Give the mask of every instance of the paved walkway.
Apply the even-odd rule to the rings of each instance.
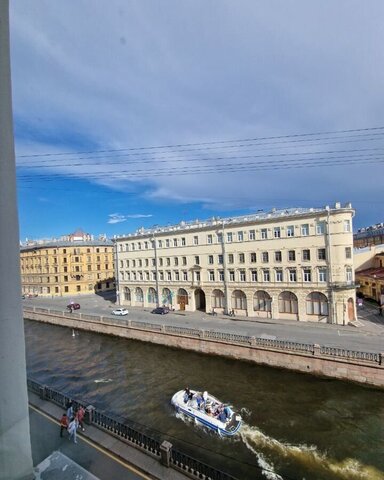
[[[348,325],[344,326],[310,322],[302,322],[280,319],[253,319],[241,317],[232,317],[220,315],[212,316],[203,312],[172,312],[166,315],[155,315],[150,313],[151,309],[143,309],[136,307],[129,307],[129,318],[142,321],[210,330],[218,330],[231,333],[305,343],[315,343],[323,345],[361,351],[376,352],[384,352],[384,317],[378,315],[378,307],[366,302],[359,310],[357,326]],[[72,300],[81,304],[80,312],[106,316],[110,316],[112,310],[117,307],[113,302],[98,295],[87,295],[70,298],[47,298],[39,297],[23,300],[23,305],[51,308],[64,311],[67,304]]]
[[[87,477],[82,468],[101,480],[152,480],[156,479],[167,480],[186,480],[185,476],[173,469],[164,467],[157,459],[143,453],[111,435],[93,426],[86,426],[86,431],[78,434],[77,445],[70,441],[66,432],[60,437],[59,420],[63,412],[60,407],[50,402],[41,399],[33,393],[29,391],[29,398],[30,406],[29,411],[33,464],[37,466],[54,452],[58,451],[68,457],[80,467],[71,464],[71,468],[77,474],[70,479],[86,480],[94,477]],[[43,471],[37,478],[43,480],[70,480],[65,471],[69,468],[69,462],[63,471],[55,467],[55,472]],[[44,470],[44,465],[38,468]]]

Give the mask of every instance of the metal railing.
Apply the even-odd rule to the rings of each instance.
[[[207,330],[168,325],[150,323],[146,322],[104,317],[98,317],[93,315],[78,313],[59,312],[54,310],[37,307],[24,307],[25,313],[32,312],[56,315],[60,314],[63,318],[70,319],[78,319],[84,321],[101,322],[105,324],[118,325],[125,328],[141,329],[165,334],[176,334],[194,338],[200,338],[215,341],[246,345],[249,347],[258,347],[289,352],[299,352],[304,354],[319,355],[335,359],[341,359],[349,361],[362,361],[379,365],[383,365],[383,353],[357,351],[334,347],[329,347],[283,340],[276,340],[212,330]]]

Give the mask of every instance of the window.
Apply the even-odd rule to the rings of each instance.
[[[213,239],[212,234],[209,234],[207,237],[207,242],[208,244],[212,244],[213,243]]]
[[[241,310],[245,310],[247,307],[246,296],[243,292],[239,290],[235,290],[232,295],[231,302],[233,308],[236,309]]]
[[[327,280],[327,269],[323,267],[322,267],[318,269],[318,281],[321,282],[326,282]]]
[[[251,280],[252,282],[256,282],[258,281],[257,270],[251,270]]]
[[[250,262],[252,263],[256,263],[257,259],[256,257],[256,253],[254,252],[253,251],[250,255]]]
[[[263,281],[266,282],[270,282],[270,273],[269,269],[263,269]]]
[[[141,250],[141,246],[142,248],[141,242],[138,242],[138,249]]]
[[[223,264],[223,255],[219,254],[218,257],[218,264]]]
[[[194,236],[193,241],[194,245],[198,245],[198,236]]]
[[[235,281],[235,272],[232,270],[230,270],[229,273],[229,280],[231,281]]]
[[[208,277],[209,281],[215,281],[215,275],[213,270],[210,270],[208,273]]]
[[[162,248],[163,244],[162,240],[159,240],[158,243],[158,247],[161,248]]]
[[[172,275],[171,271],[167,271],[166,274],[167,272],[167,280],[170,281],[172,280]]]
[[[234,258],[233,254],[228,254],[228,263],[233,264],[234,260]]]
[[[132,267],[134,267],[135,269],[136,265],[136,260],[132,260]]]
[[[244,253],[240,253],[239,256],[239,263],[245,263],[245,257]]]
[[[295,261],[296,259],[295,252],[294,250],[290,250],[289,252],[288,250],[288,261]]]
[[[199,256],[195,256],[194,258],[195,260],[195,264],[198,265],[200,264],[200,261]]]
[[[142,267],[142,259],[139,259],[138,262],[138,266],[141,267]]]
[[[267,229],[261,229],[261,239],[267,239],[268,237]]]
[[[282,260],[282,252],[280,251],[275,251],[275,262],[281,262]]]
[[[224,308],[224,293],[220,290],[214,290],[212,293],[212,307],[215,308]]]
[[[188,281],[188,273],[187,271],[183,271],[183,279],[184,281]]]
[[[280,238],[281,236],[281,231],[280,227],[274,227],[274,238]]]
[[[240,270],[239,273],[239,281],[241,282],[245,282],[246,280],[246,274],[245,270]]]
[[[320,248],[322,249],[318,249],[318,260],[326,260],[326,249],[324,248]]]
[[[323,294],[319,292],[312,292],[307,296],[306,301],[306,313],[309,315],[328,315],[328,304],[327,297]]]
[[[166,266],[170,266],[171,265],[171,261],[169,257],[167,257],[166,260]]]
[[[302,260],[305,261],[310,261],[310,250],[308,249],[306,249],[302,251]]]
[[[270,296],[267,292],[263,291],[257,291],[254,295],[253,301],[253,305],[254,311],[260,311],[271,312],[271,306],[272,300]]]
[[[316,233],[317,235],[324,234],[325,232],[325,222],[323,221],[321,221],[316,223]]]
[[[297,273],[296,269],[289,269],[289,281],[292,282],[296,282],[297,280]]]
[[[176,247],[178,246],[178,242],[177,238],[174,238],[173,241],[173,246]]]
[[[344,220],[344,232],[351,232],[351,221],[349,220]]]
[[[352,283],[353,279],[353,272],[351,267],[346,267],[346,279],[347,283]]]
[[[223,241],[223,237],[222,233],[217,233],[217,241],[218,243],[222,243]]]
[[[289,227],[288,225],[286,229],[287,237],[294,237],[294,226],[290,225]]]
[[[227,242],[230,243],[231,243],[233,239],[233,235],[232,232],[228,232],[227,235]]]
[[[131,247],[132,251],[136,250],[135,249],[135,244],[133,243],[132,242]],[[98,253],[98,249],[96,249],[97,254]]]
[[[179,257],[175,257],[174,260],[174,265],[177,266],[178,266],[179,263],[178,258]]]
[[[148,267],[149,265],[149,259],[145,259],[145,266]]]
[[[311,282],[311,269],[307,268],[306,268],[304,269],[303,270],[303,281],[306,282]]]
[[[308,236],[309,234],[309,224],[302,224],[301,227],[301,235],[304,236]]]
[[[187,258],[186,257],[182,257],[182,265],[187,265]]]
[[[183,236],[181,239],[181,244],[182,246],[186,246],[186,240]]]
[[[163,258],[159,258],[159,266],[162,267],[163,265]],[[154,257],[152,260],[152,266],[155,266],[155,262],[156,264]]]
[[[298,303],[296,295],[291,292],[282,292],[279,296],[279,312],[282,313],[286,313],[297,314],[298,312]]]
[[[199,282],[201,277],[200,275],[200,271],[196,271],[194,272],[195,276],[195,280]]]
[[[180,280],[179,271],[174,271],[174,277],[175,281],[179,281]]]
[[[352,252],[351,247],[345,247],[345,258],[347,259],[351,259],[352,257]]]
[[[214,263],[214,259],[213,255],[209,255],[208,258],[208,264],[212,264]]]
[[[255,235],[255,230],[250,230],[249,233],[249,240],[255,240],[256,236]]]
[[[268,252],[262,252],[262,262],[264,263],[268,263],[269,261],[269,256]]]
[[[223,283],[224,279],[224,270],[219,270],[219,281],[222,281]]]
[[[169,248],[170,246],[170,240],[168,239],[166,239],[165,243],[166,241],[166,247]]]
[[[275,276],[276,282],[283,282],[283,270],[281,269],[276,269],[275,272]]]
[[[243,242],[244,238],[244,235],[242,231],[240,231],[237,233],[238,239],[239,242]]]

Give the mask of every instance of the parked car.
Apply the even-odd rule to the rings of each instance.
[[[128,311],[126,308],[120,308],[113,310],[111,313],[114,315],[123,316],[128,315],[129,312]]]
[[[158,307],[151,311],[153,312],[150,313],[157,314],[162,314],[160,315],[168,314],[170,310],[169,309],[168,307]]]
[[[72,303],[68,305],[67,304],[67,309],[72,312],[72,310],[76,310],[80,309],[80,304],[76,303]]]

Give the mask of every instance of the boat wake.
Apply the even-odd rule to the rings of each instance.
[[[239,433],[244,443],[247,447],[256,457],[263,474],[269,480],[283,480],[282,476],[278,474],[275,470],[274,464],[292,464],[297,469],[307,473],[301,476],[308,478],[308,472],[310,472],[313,478],[324,478],[331,480],[384,480],[384,473],[379,471],[374,467],[362,464],[356,459],[350,458],[340,461],[335,460],[318,451],[315,446],[299,445],[292,445],[283,443],[266,435],[256,427],[243,424],[242,428]]]

